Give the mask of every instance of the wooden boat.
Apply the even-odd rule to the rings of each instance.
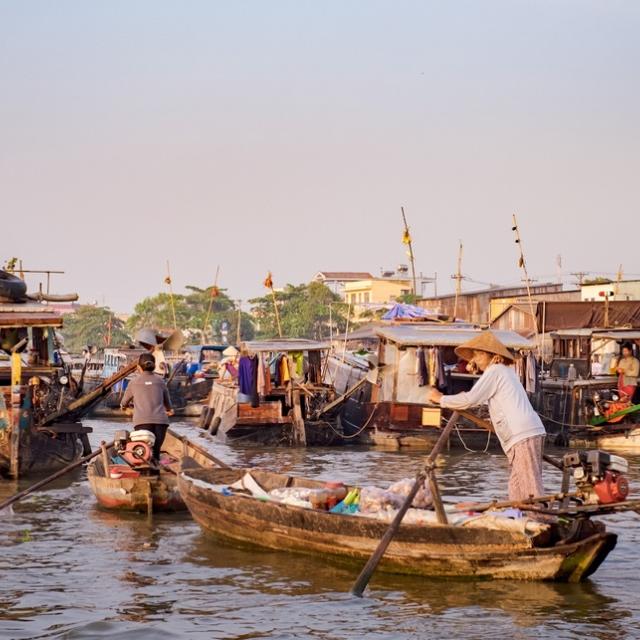
[[[322,355],[331,346],[327,343],[302,339],[276,339],[261,341],[249,341],[241,344],[241,350],[257,356],[263,365],[279,357],[289,358],[293,354],[302,354],[305,370],[302,375],[296,376],[292,371],[290,380],[280,381],[274,376],[268,392],[258,401],[241,395],[236,381],[222,381],[214,383],[202,415],[201,426],[224,442],[238,440],[251,441],[263,444],[327,445],[341,442],[341,430],[330,420],[313,420],[312,416],[324,405],[332,401],[336,394],[333,386],[322,381]]]
[[[592,574],[615,546],[618,536],[607,532],[602,524],[586,518],[569,534],[554,523],[533,536],[517,531],[463,526],[402,524],[381,561],[380,569],[390,573],[413,574],[428,576],[548,580],[578,582]],[[189,468],[185,465],[178,478],[180,492],[192,515],[204,530],[218,537],[240,543],[280,550],[364,563],[374,551],[388,527],[386,522],[373,518],[325,512],[221,491],[221,486],[228,486],[243,477],[247,470],[230,470]],[[323,482],[253,469],[249,472],[265,491],[285,487],[322,488]]]
[[[609,375],[608,363],[605,372],[594,376],[592,372],[592,356],[598,354],[607,359],[616,356],[620,343],[629,341],[634,345],[640,338],[640,331],[631,329],[607,329],[588,328],[559,330],[551,333],[552,349],[552,359],[549,370],[540,382],[538,392],[534,398],[534,405],[557,445],[575,447],[591,447],[629,452],[640,452],[640,406],[637,399],[624,402],[611,400],[618,396],[616,375]],[[575,371],[576,377],[569,376],[570,366]]]
[[[431,386],[438,383],[434,368],[428,367],[428,378],[422,385],[418,373],[418,352],[425,353],[427,362],[437,357],[442,363],[442,378],[439,387],[445,394],[453,394],[470,389],[479,376],[454,367],[459,359],[454,352],[455,347],[479,334],[481,330],[465,324],[439,324],[399,323],[385,326],[378,326],[373,329],[378,338],[378,367],[373,376],[376,383],[368,389],[360,389],[345,402],[340,417],[342,429],[348,438],[357,438],[357,442],[396,449],[407,448],[430,449],[438,438],[443,419],[448,413],[432,406],[427,400]],[[500,447],[497,436],[463,419],[449,439],[448,446],[474,450],[485,450]],[[534,344],[513,331],[497,331],[498,338],[511,349],[529,351]]]
[[[60,314],[41,304],[21,302],[13,304],[0,304],[0,475],[7,475],[14,478],[53,471],[75,461],[82,455],[90,452],[88,436],[92,429],[81,424],[80,419],[127,371],[117,373],[93,391],[83,395],[61,355],[55,332],[62,327],[63,320]]]
[[[159,473],[148,469],[140,472],[137,477],[129,477],[113,478],[105,474],[104,460],[100,456],[91,461],[87,469],[87,475],[90,486],[98,502],[102,507],[119,510],[144,512],[179,511],[187,509],[181,497],[177,485],[177,479],[178,461],[174,459],[169,463],[165,462],[160,468]],[[108,455],[114,452],[110,450]]]
[[[147,467],[139,468],[140,476],[113,478],[105,473],[105,456],[98,456],[88,465],[87,474],[90,486],[99,504],[104,508],[123,511],[146,512],[173,512],[186,510],[186,506],[180,495],[177,485],[177,474],[179,470],[181,457],[186,456],[196,461],[205,468],[214,466],[219,463],[206,444],[199,444],[196,440],[199,436],[197,429],[176,425],[170,427],[163,443],[163,452],[166,454],[158,471]],[[109,459],[114,452],[113,448],[106,453]]]

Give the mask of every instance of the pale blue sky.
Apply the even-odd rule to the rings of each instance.
[[[554,275],[559,252],[567,272],[581,270],[639,273],[638,240],[640,141],[640,2],[611,0],[358,2],[66,1],[0,0],[0,259],[19,254],[29,268],[60,268],[68,272],[56,285],[125,312],[142,297],[164,289],[165,261],[171,259],[176,291],[188,283],[207,285],[220,264],[220,282],[238,299],[260,295],[266,270],[272,269],[276,285],[307,280],[318,270],[371,270],[405,261],[399,205],[405,206],[413,233],[419,271],[439,274],[439,291],[451,290],[459,238],[465,243],[463,272],[479,281],[510,283],[520,280],[510,214],[517,212],[532,276]]]

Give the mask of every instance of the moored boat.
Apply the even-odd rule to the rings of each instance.
[[[434,516],[428,524],[402,523],[382,560],[379,569],[393,573],[449,577],[495,578],[530,580],[580,581],[592,574],[615,546],[618,536],[607,531],[602,523],[582,517],[580,526],[567,528],[556,523],[543,525],[538,522],[529,532],[526,527],[495,526],[489,521],[470,526],[437,523]],[[225,470],[184,467],[178,478],[180,492],[192,515],[205,531],[232,542],[291,552],[321,556],[331,559],[365,562],[374,552],[389,523],[376,517],[328,512],[270,499],[267,494],[275,489],[294,488],[321,490],[325,484],[321,482],[257,469],[245,470]],[[264,494],[257,497],[229,490],[230,485],[237,486],[248,473]]]

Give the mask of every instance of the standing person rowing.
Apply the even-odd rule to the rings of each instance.
[[[531,405],[525,390],[512,366],[515,356],[498,339],[492,332],[487,330],[456,348],[455,353],[460,357],[476,365],[483,373],[471,390],[453,395],[444,395],[434,387],[430,392],[429,400],[449,409],[459,410],[488,403],[490,416],[495,432],[508,459],[510,472],[508,488],[510,500],[520,500],[535,496],[543,495],[542,468],[542,459],[544,440],[546,433],[543,424]]]
[[[136,429],[144,429],[153,433],[155,437],[153,453],[155,459],[159,461],[161,449],[169,423],[169,416],[174,415],[167,387],[164,380],[154,372],[156,364],[154,356],[150,353],[142,353],[138,360],[138,367],[139,375],[130,382],[121,401],[121,409],[126,410],[127,407],[133,403],[133,424]]]

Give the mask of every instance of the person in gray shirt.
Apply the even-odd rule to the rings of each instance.
[[[146,429],[155,435],[153,454],[157,461],[160,457],[161,447],[165,437],[169,422],[169,416],[174,415],[166,383],[160,376],[154,373],[155,365],[155,357],[150,353],[142,353],[138,360],[138,368],[139,374],[128,385],[121,402],[121,409],[125,410],[133,403],[133,424],[135,429]]]

